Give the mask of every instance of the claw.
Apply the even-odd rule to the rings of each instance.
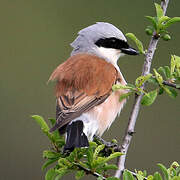
[[[103,150],[105,154],[105,156],[109,156],[112,152],[113,151],[117,151],[118,147],[118,144],[113,142],[108,142],[103,139],[100,137],[96,135],[94,135],[94,141],[98,143],[104,144],[105,146],[104,150]]]

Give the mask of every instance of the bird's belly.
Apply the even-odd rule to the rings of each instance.
[[[128,92],[124,90],[120,90],[112,93],[106,100],[106,101],[99,105],[95,107],[89,111],[85,113],[83,113],[83,116],[86,118],[83,118],[84,126],[84,132],[87,136],[90,141],[92,140],[94,135],[99,135],[101,136],[104,132],[104,131],[110,127],[112,123],[115,119],[118,114],[120,114],[121,111],[126,101],[125,99],[120,102],[119,103],[119,98],[121,94],[127,93]]]

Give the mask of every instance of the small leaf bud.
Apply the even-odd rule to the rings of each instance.
[[[151,36],[153,34],[153,30],[152,29],[147,27],[145,30],[146,34]]]
[[[162,36],[162,39],[166,41],[169,41],[171,38],[172,37],[168,34],[166,34]]]

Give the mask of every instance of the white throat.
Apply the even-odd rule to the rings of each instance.
[[[121,50],[114,49],[110,48],[99,47],[98,49],[98,53],[100,56],[101,57],[108,61],[109,63],[113,64],[118,71],[119,71],[119,66],[118,68],[117,62],[120,57],[124,55],[125,54],[121,53]]]

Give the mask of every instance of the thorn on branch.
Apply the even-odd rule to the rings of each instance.
[[[136,131],[130,130],[129,129],[128,134],[131,136],[133,136],[135,132]]]

